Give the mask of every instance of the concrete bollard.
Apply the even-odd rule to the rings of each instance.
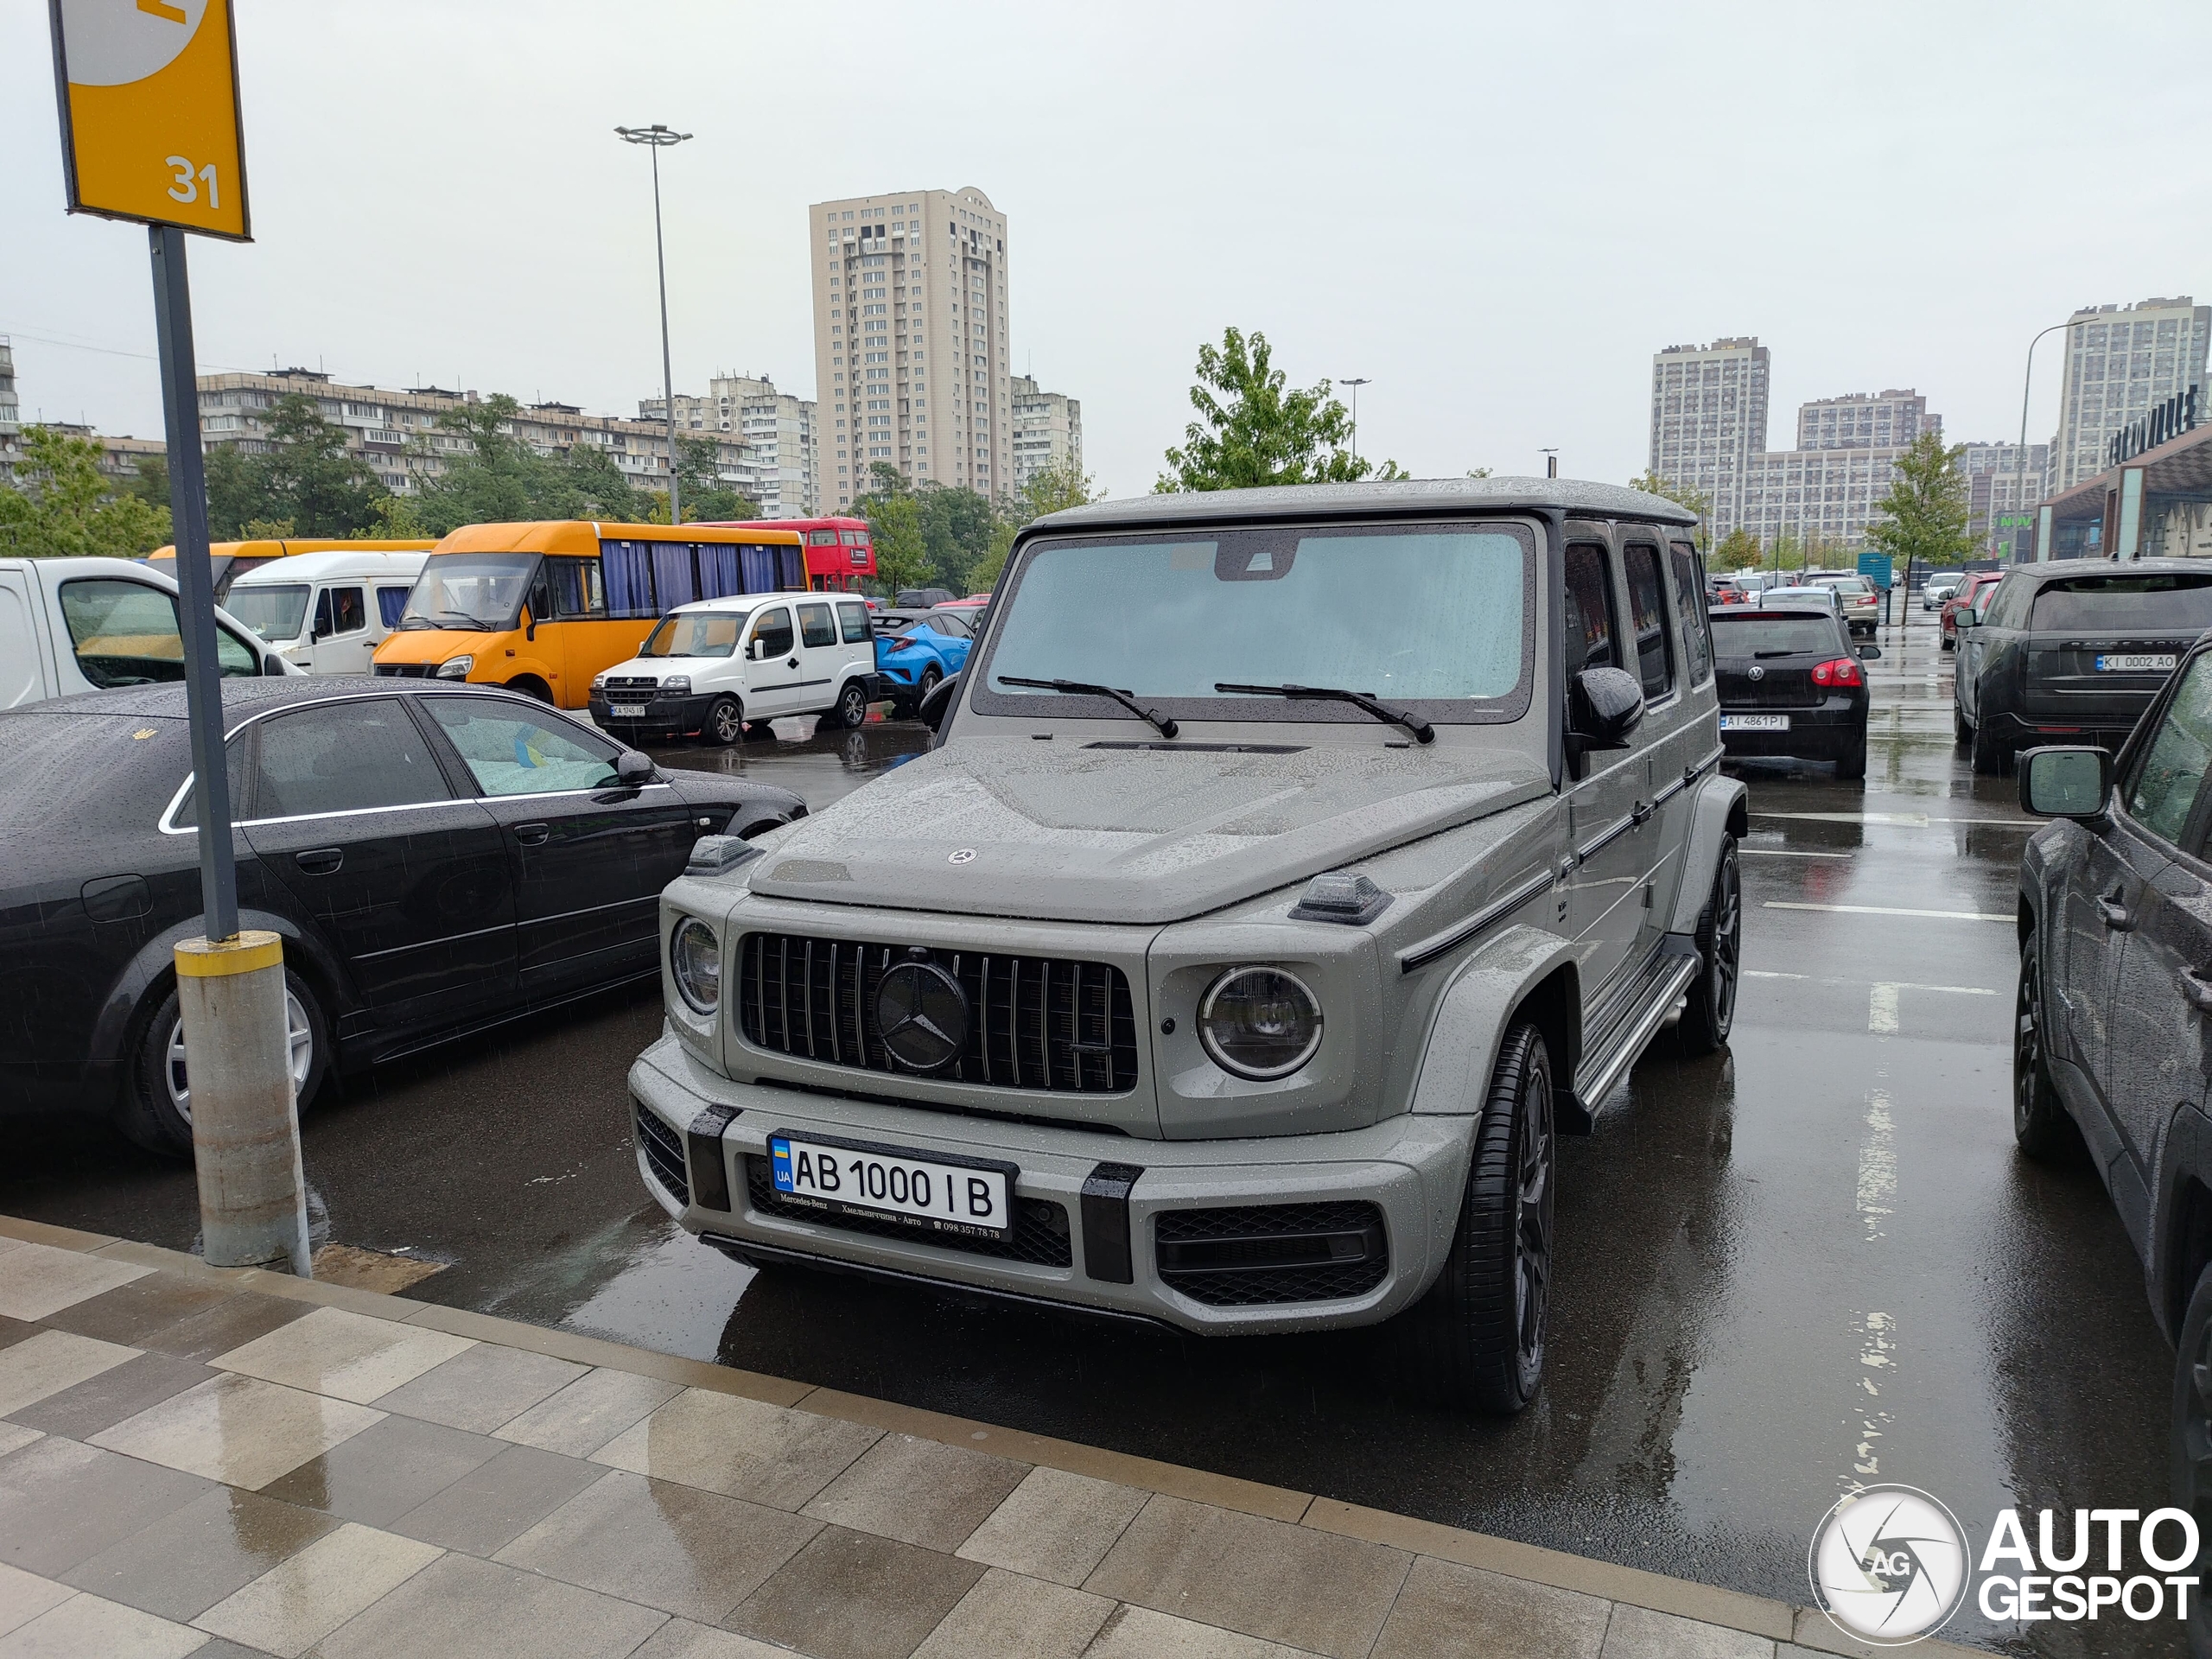
[[[287,1040],[286,982],[280,937],[271,931],[244,931],[231,940],[188,939],[175,947],[202,1222],[204,1259],[213,1267],[265,1266],[311,1277],[303,1171]]]

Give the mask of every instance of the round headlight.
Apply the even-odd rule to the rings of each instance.
[[[697,918],[686,918],[677,928],[671,943],[671,972],[681,996],[694,1011],[704,1014],[714,1014],[719,1004],[721,964],[718,938],[709,926]]]
[[[1221,1067],[1239,1077],[1258,1080],[1277,1079],[1296,1071],[1312,1058],[1322,1038],[1323,1016],[1317,1001],[1303,982],[1280,969],[1254,966],[1234,969],[1217,979],[1204,997],[1198,1014],[1199,1033],[1205,1051]]]

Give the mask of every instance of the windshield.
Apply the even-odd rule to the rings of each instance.
[[[1205,539],[1045,543],[1028,556],[1004,605],[980,706],[996,713],[1028,713],[1052,694],[1004,685],[1009,677],[1105,683],[1149,700],[1211,705],[1188,709],[1192,717],[1229,717],[1223,702],[1240,702],[1235,718],[1320,720],[1362,718],[1311,703],[1224,697],[1216,682],[1310,685],[1354,690],[1446,720],[1514,718],[1520,710],[1467,709],[1466,702],[1503,701],[1523,687],[1529,659],[1528,593],[1534,543],[1523,531],[1506,526],[1390,527],[1359,525],[1336,531],[1274,528],[1224,531]]]
[[[411,589],[397,626],[401,629],[467,628],[503,631],[513,626],[539,558],[536,553],[514,554],[444,554],[429,558]]]
[[[242,584],[233,587],[224,607],[268,642],[296,640],[304,631],[304,620],[310,589],[307,585],[273,584]]]
[[[734,656],[745,616],[743,612],[677,613],[665,617],[652,632],[639,654],[644,658],[728,658]]]
[[[2031,625],[2032,630],[2152,630],[2195,632],[2212,626],[2212,574],[2169,573],[2126,576],[2078,578],[2047,584],[2035,598]]]
[[[1836,624],[1823,618],[1760,615],[1757,613],[1726,612],[1712,618],[1716,654],[1722,658],[1742,658],[1776,652],[1802,653],[1822,652],[1835,654],[1840,649]]]

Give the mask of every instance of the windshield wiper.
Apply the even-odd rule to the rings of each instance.
[[[1753,654],[1756,658],[1764,659],[1802,654],[1794,648],[1776,649],[1756,651]]]
[[[996,677],[1000,683],[1052,690],[1066,694],[1104,696],[1115,702],[1137,717],[1154,726],[1164,738],[1174,739],[1180,730],[1177,721],[1137,702],[1131,692],[1101,684],[1060,679],[1031,678],[1001,675]]]
[[[1344,689],[1285,684],[1278,685],[1215,683],[1215,691],[1227,695],[1270,696],[1290,699],[1307,699],[1340,702],[1354,705],[1379,721],[1405,728],[1418,742],[1425,745],[1433,741],[1435,734],[1431,724],[1414,713],[1392,708],[1363,693]]]
[[[422,626],[435,627],[444,626],[456,626],[477,631],[495,631],[493,624],[470,614],[447,611],[430,613],[434,617],[443,620],[431,620],[416,613],[415,619]]]

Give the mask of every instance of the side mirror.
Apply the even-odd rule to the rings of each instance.
[[[2112,783],[2112,757],[2101,747],[2053,746],[2026,750],[2018,755],[2017,768],[2018,802],[2024,810],[2040,817],[2069,818],[2085,823],[2100,822],[2105,816]]]
[[[1569,685],[1568,734],[1582,752],[1624,748],[1643,716],[1644,702],[1641,685],[1634,677],[1618,668],[1599,667],[1583,670],[1574,676]]]
[[[1857,656],[1860,660],[1870,661],[1881,659],[1883,653],[1881,648],[1878,645],[1868,644],[1857,648]]]
[[[747,661],[760,661],[762,640],[756,637],[748,642],[747,649]]]
[[[940,731],[957,699],[957,688],[961,675],[957,672],[943,678],[917,706],[918,716],[935,732]]]
[[[652,781],[656,775],[654,765],[649,756],[635,749],[625,749],[617,755],[615,768],[619,785],[628,788],[639,788]]]
[[[525,622],[524,632],[526,640],[534,642],[537,621],[533,613],[525,608],[524,614]]]

